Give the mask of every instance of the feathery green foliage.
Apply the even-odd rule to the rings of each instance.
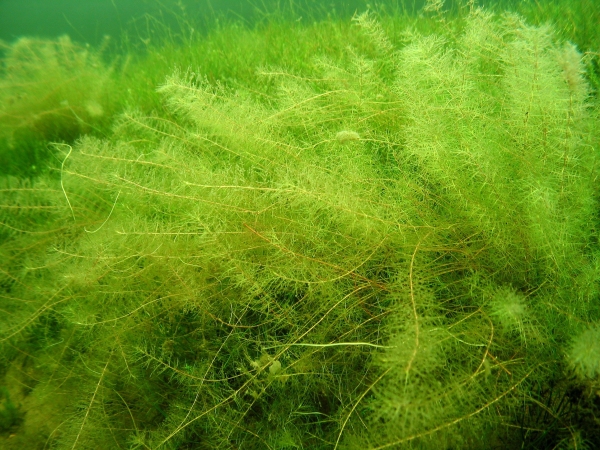
[[[557,39],[550,26],[530,26],[515,14],[496,16],[472,7],[460,31],[441,25],[436,33],[406,32],[400,45],[370,13],[355,16],[352,28],[357,45],[321,54],[293,69],[262,60],[247,84],[219,81],[202,70],[175,70],[158,88],[165,110],[130,107],[117,121],[109,139],[83,135],[75,145],[56,144],[60,161],[53,175],[34,181],[6,178],[2,187],[0,264],[2,371],[19,364],[32,364],[32,377],[22,376],[38,406],[69,403],[66,414],[46,436],[52,448],[498,448],[544,445],[583,448],[586,440],[597,442],[592,415],[564,407],[574,389],[587,390],[598,369],[597,348],[588,345],[600,321],[598,304],[597,193],[597,113],[579,51]],[[524,422],[527,410],[541,411],[537,423]],[[572,368],[584,379],[569,382]]]
[[[112,86],[111,72],[97,52],[72,42],[68,36],[63,36],[55,40],[21,38],[11,45],[3,44],[5,55],[0,73],[0,165],[2,174],[30,175],[38,173],[40,168],[35,166],[42,162],[48,151],[48,141],[74,141],[81,133],[96,130],[106,123],[112,103],[109,93]]]

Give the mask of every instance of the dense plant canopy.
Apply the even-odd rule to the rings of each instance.
[[[19,40],[9,54],[8,79],[31,76],[30,58],[43,61],[37,69],[72,64],[90,88],[29,101],[0,110],[11,117],[0,131],[8,141],[27,128],[38,134],[43,115],[79,134],[77,141],[55,140],[48,170],[38,177],[3,176],[0,212],[1,375],[27,387],[25,418],[5,391],[0,427],[17,441],[54,448],[435,448],[582,448],[600,442],[597,419],[600,376],[597,219],[598,136],[596,108],[585,59],[575,45],[558,39],[550,25],[532,26],[516,14],[495,15],[474,7],[453,27],[437,10],[435,33],[406,28],[398,35],[372,13],[357,14],[351,23],[352,43],[332,46],[295,66],[265,60],[253,67],[247,81],[215,80],[200,67],[175,68],[157,89],[163,106],[150,111],[131,97],[108,129],[105,116],[116,103],[101,93],[118,83],[111,68],[65,39],[51,45]],[[335,24],[315,24],[296,32],[306,46],[321,32],[337,43],[344,32]],[[57,59],[68,46],[71,59]]]

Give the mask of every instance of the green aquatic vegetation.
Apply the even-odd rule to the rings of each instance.
[[[80,134],[97,130],[105,124],[112,113],[113,103],[110,93],[114,89],[111,70],[102,59],[102,49],[92,49],[73,42],[67,35],[54,40],[36,39],[23,37],[11,44],[2,44],[4,55],[0,69],[0,165],[2,174],[35,174],[48,152],[48,141],[74,141]]]
[[[583,332],[574,339],[569,352],[569,361],[573,367],[578,376],[583,379],[596,380],[600,377],[600,333],[597,326]]]
[[[22,376],[40,405],[71,401],[65,417],[47,439],[55,448],[488,448],[501,444],[522,447],[535,441],[523,431],[550,424],[547,414],[524,425],[523,412],[533,406],[561,417],[551,441],[578,448],[595,434],[568,421],[566,409],[546,389],[569,379],[569,363],[577,365],[582,324],[598,324],[597,213],[596,113],[578,49],[557,39],[549,26],[532,27],[516,15],[495,16],[473,8],[460,32],[442,25],[437,33],[408,32],[399,46],[370,13],[356,16],[352,28],[359,44],[338,55],[325,52],[297,70],[260,63],[252,80],[262,79],[268,88],[257,94],[254,84],[218,82],[203,72],[175,70],[158,88],[165,110],[130,109],[120,117],[107,140],[85,135],[75,144],[55,146],[61,162],[54,175],[35,182],[9,179],[3,185],[1,266],[3,355],[16,348],[35,357],[35,374]],[[585,355],[585,371],[597,366],[592,353]],[[4,355],[4,366],[19,360]]]
[[[5,433],[15,429],[19,426],[23,419],[23,413],[11,400],[6,388],[2,387],[0,390],[0,433]]]

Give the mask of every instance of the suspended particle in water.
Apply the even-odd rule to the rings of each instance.
[[[336,135],[336,139],[339,143],[343,144],[347,144],[348,142],[361,140],[360,139],[360,135],[356,132],[347,130],[341,130],[343,131],[339,131]]]
[[[282,367],[280,361],[276,360],[270,365],[269,370],[270,374],[272,375],[276,375],[280,372]]]

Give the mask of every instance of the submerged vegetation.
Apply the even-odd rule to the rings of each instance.
[[[108,125],[112,100],[110,90],[114,88],[111,82],[111,71],[102,60],[100,51],[94,51],[75,43],[66,35],[54,41],[28,38],[22,38],[11,45],[4,45],[6,52],[3,62],[3,75],[0,79],[0,166],[4,174],[19,174],[34,175],[40,172],[38,162],[48,157],[48,142],[59,140],[73,140],[82,134],[92,132]]]
[[[598,157],[597,52],[570,42],[549,24],[532,24],[518,14],[486,11],[470,3],[452,14],[432,0],[419,17],[367,11],[346,22],[333,19],[308,24],[273,20],[254,29],[223,24],[205,36],[148,47],[141,58],[126,55],[108,63],[104,54],[62,38],[56,41],[24,39],[8,45],[0,85],[0,153],[6,161],[0,183],[0,433],[3,448],[259,449],[386,449],[594,448],[600,445],[600,256],[598,244]]]

